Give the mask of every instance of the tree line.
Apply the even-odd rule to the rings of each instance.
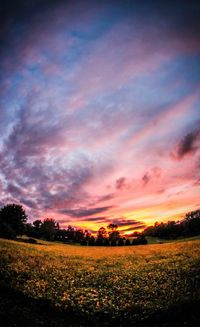
[[[143,234],[146,236],[150,236],[157,237],[163,239],[174,239],[178,237],[187,237],[200,235],[200,209],[187,213],[183,219],[179,221],[169,221],[165,223],[161,222],[162,223],[155,222],[155,224],[144,229]]]
[[[61,228],[59,224],[55,219],[51,218],[46,218],[43,220],[38,219],[31,223],[27,223],[28,218],[26,213],[24,209],[21,205],[13,204],[8,204],[0,209],[0,237],[5,238],[11,239],[15,239],[19,235],[24,234],[28,236],[30,242],[35,243],[35,239],[41,239],[49,241],[60,241],[66,243],[79,243],[82,245],[95,246],[115,246],[132,245],[147,244],[147,241],[142,233],[136,233],[136,236],[131,242],[129,238],[124,237],[121,235],[117,225],[112,223],[107,226],[107,228],[103,227],[100,228],[97,233],[97,236],[95,237],[87,230],[82,229],[71,226],[69,226],[66,228]]]
[[[115,246],[132,245],[147,244],[147,240],[145,238],[143,234],[138,234],[131,242],[129,238],[124,237],[121,235],[117,225],[112,223],[107,226],[107,228],[101,227],[97,232],[97,236],[95,237],[87,230],[82,229],[74,227],[69,225],[66,229],[60,228],[59,224],[53,218],[47,218],[42,221],[40,220],[36,220],[31,224],[26,224],[26,234],[27,236],[39,239],[44,239],[50,241],[60,241],[66,243],[79,243],[86,246]]]
[[[101,227],[97,232],[96,238],[89,231],[71,226],[65,228],[61,228],[58,222],[52,218],[47,218],[43,220],[38,219],[31,223],[27,223],[27,215],[24,209],[21,205],[13,204],[9,204],[0,208],[0,237],[10,239],[14,239],[19,235],[25,234],[29,237],[29,241],[33,243],[35,239],[43,239],[49,241],[60,241],[66,243],[79,243],[82,245],[95,246],[115,246],[132,245],[147,244],[146,236],[151,236],[166,239],[173,239],[181,236],[184,237],[199,235],[200,233],[200,210],[193,211],[186,214],[184,218],[180,221],[169,221],[166,223],[161,222],[161,223],[156,222],[154,225],[146,228],[141,232],[134,232],[132,235],[132,241],[129,237],[125,237],[121,235],[117,224],[111,223],[106,227]]]

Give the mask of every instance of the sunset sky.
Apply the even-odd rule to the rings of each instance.
[[[39,218],[54,218],[60,222],[61,227],[72,225],[95,230],[112,222],[117,223],[123,232],[130,232],[158,221],[177,219],[187,212],[200,207],[200,22],[200,6],[197,1],[88,1],[29,1],[21,0],[17,2],[7,0],[2,6],[0,17],[0,199],[0,205],[13,202],[22,204],[29,215],[29,222]]]

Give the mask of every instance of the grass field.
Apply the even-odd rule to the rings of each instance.
[[[88,247],[46,242],[35,245],[22,243],[14,241],[0,240],[1,253],[0,257],[1,266],[0,270],[1,282],[0,318],[4,322],[3,326],[106,326],[114,325],[121,326],[200,326],[200,316],[199,312],[200,298],[200,240],[196,239],[192,241],[176,243],[121,247]]]
[[[154,244],[171,243],[176,243],[188,241],[200,240],[200,235],[196,236],[195,236],[184,238],[186,237],[180,237],[173,239],[160,239],[156,237],[147,236],[146,238],[149,245],[150,244]]]

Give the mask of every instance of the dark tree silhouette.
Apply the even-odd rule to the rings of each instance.
[[[68,240],[70,241],[74,241],[75,235],[75,228],[70,225],[69,225],[66,230],[66,235]]]
[[[110,244],[110,242],[108,238],[105,238],[103,244],[105,246],[109,246]]]
[[[169,239],[173,239],[181,236],[185,237],[190,236],[200,235],[200,210],[196,210],[186,214],[184,218],[180,221],[174,222],[176,221],[169,221],[166,223],[161,222],[161,223],[155,222],[154,226],[150,226],[145,229],[143,233],[146,236],[152,236],[160,238]]]
[[[33,223],[32,231],[33,229],[33,234],[29,236],[35,236],[33,237],[40,238],[42,236],[41,233],[41,231],[42,221],[38,219],[39,220],[35,220]]]
[[[74,234],[74,241],[78,243],[80,243],[84,237],[84,230],[80,229],[77,229]]]
[[[118,242],[118,246],[123,246],[124,245],[124,241],[123,238],[119,238]]]
[[[117,245],[116,240],[114,237],[112,240],[111,238],[111,244],[110,242],[111,246],[116,246]]]
[[[100,246],[104,245],[103,244],[103,238],[99,237],[96,239],[95,245]]]
[[[80,244],[85,246],[86,244],[87,246],[87,242],[86,238],[85,238],[81,240]]]
[[[89,247],[90,246],[94,246],[95,244],[95,240],[94,236],[91,236],[88,242]]]
[[[25,230],[25,224],[27,220],[27,216],[25,212],[25,211],[21,205],[13,204],[9,204],[0,209],[0,237],[7,238],[14,238],[18,235],[24,234]]]
[[[88,242],[91,236],[91,233],[87,230],[85,230],[84,233],[84,237],[86,240]]]
[[[117,230],[118,228],[119,227],[115,224],[112,223],[108,225],[107,228],[109,230],[108,235],[109,233],[109,238],[111,241],[115,241],[119,239],[120,235],[119,231]]]
[[[41,232],[41,236],[47,240],[50,241],[54,240],[56,236],[56,234],[59,229],[59,225],[54,219],[50,218],[46,218],[42,223],[40,228]]]
[[[129,239],[127,238],[125,242],[126,247],[127,246],[131,244]]]
[[[33,223],[33,226],[37,232],[41,227],[42,225],[42,221],[38,219],[39,220],[35,220]]]
[[[105,228],[103,227],[102,227],[98,230],[97,237],[98,238],[99,238],[103,239],[107,237],[107,232]]]
[[[143,245],[148,243],[144,235],[139,235],[138,237],[132,240],[132,245]]]

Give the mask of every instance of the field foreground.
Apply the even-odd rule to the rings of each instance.
[[[1,253],[0,258],[1,265],[0,270],[1,281],[0,320],[5,322],[2,326],[95,326],[108,326],[112,325],[123,326],[178,326],[200,326],[200,318],[199,308],[200,302],[200,240],[179,243],[123,247],[85,247],[46,242],[35,245],[22,243],[14,241],[0,240]]]

